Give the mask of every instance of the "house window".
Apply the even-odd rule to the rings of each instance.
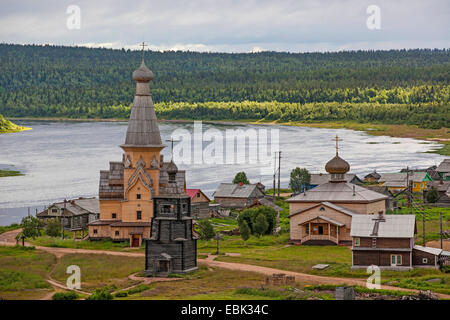
[[[402,256],[400,255],[391,255],[391,266],[395,266],[402,265]]]
[[[141,211],[137,211],[137,220],[141,220],[142,218],[142,212]]]
[[[120,233],[117,229],[115,232],[115,236],[119,236],[120,234]]]
[[[98,232],[97,229],[94,229],[93,232],[95,234],[99,233]]]
[[[116,213],[112,213],[112,219],[116,219],[117,215]]]
[[[50,211],[53,213],[57,213],[58,210],[55,208],[54,208]]]
[[[422,261],[423,264],[427,264],[428,262],[428,258],[423,258]]]
[[[141,199],[141,194],[137,194],[136,197],[137,195],[137,199]]]
[[[360,246],[360,238],[354,238],[354,246]]]
[[[199,191],[196,196],[199,197],[201,196]]]

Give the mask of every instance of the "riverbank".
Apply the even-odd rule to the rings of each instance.
[[[4,177],[17,176],[22,176],[25,175],[20,172],[21,171],[12,170],[0,170],[0,177]]]
[[[426,140],[432,142],[437,142],[443,146],[430,152],[446,156],[450,156],[450,129],[445,127],[438,129],[431,129],[421,128],[415,125],[395,124],[361,123],[348,121],[336,122],[291,122],[269,121],[262,119],[257,119],[247,120],[201,120],[205,123],[218,124],[266,124],[310,127],[336,129],[348,129],[358,131],[363,131],[371,135],[378,136],[386,136],[402,138],[410,138],[422,140]],[[60,117],[56,118],[47,118],[49,117],[37,118],[26,117],[24,118],[11,118],[12,120],[33,121],[62,121],[85,122],[119,122],[128,121],[128,119],[115,118],[113,119],[103,119],[99,118],[91,119],[76,119]],[[159,119],[160,122],[185,123],[194,121],[194,119]]]

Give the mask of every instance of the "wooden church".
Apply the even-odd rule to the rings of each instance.
[[[128,241],[132,247],[139,247],[146,240],[146,270],[153,273],[183,272],[193,270],[197,267],[196,256],[196,240],[193,236],[192,227],[190,197],[185,194],[185,172],[178,169],[173,162],[164,162],[160,151],[166,147],[161,141],[161,137],[148,83],[154,78],[153,72],[145,65],[143,49],[142,62],[139,68],[133,72],[133,78],[136,82],[136,92],[132,107],[124,144],[120,145],[124,152],[121,162],[110,162],[110,170],[100,171],[99,195],[100,211],[100,218],[88,224],[90,240],[109,239],[116,241]]]

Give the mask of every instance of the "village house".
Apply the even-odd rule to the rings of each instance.
[[[310,184],[309,185],[310,189],[317,187],[319,185],[330,182],[331,180],[331,174],[319,173],[312,173],[311,176]],[[344,176],[345,180],[349,182],[350,183],[357,185],[363,185],[363,181],[355,174],[351,174],[347,173]]]
[[[287,200],[289,204],[290,234],[290,241],[294,243],[312,245],[316,245],[351,244],[351,238],[350,233],[352,217],[356,215],[367,215],[385,213],[388,196],[364,188],[346,181],[345,175],[350,169],[350,165],[338,155],[337,140],[339,139],[336,136],[336,156],[326,164],[325,169],[331,176],[331,180],[312,189],[306,191]]]
[[[373,183],[378,182],[379,178],[380,180],[381,175],[374,170],[374,171],[370,173],[365,176],[364,177],[364,182],[371,182]]]
[[[445,159],[437,166],[436,171],[439,175],[441,180],[443,180],[450,181],[450,158],[446,158],[448,159]]]
[[[256,200],[264,197],[265,196],[264,192],[261,187],[257,184],[245,184],[221,183],[213,194],[214,202],[224,208],[244,209],[254,204]]]
[[[450,206],[450,181],[439,180],[437,181],[433,181],[427,182],[427,184],[424,191],[424,199],[426,202],[427,196],[427,194],[431,189],[433,187],[435,188],[438,194],[438,198],[437,199],[436,204],[438,204],[446,206]]]
[[[210,210],[209,206],[210,200],[200,189],[186,189],[185,191],[188,196],[190,196],[191,202],[192,217],[197,218],[208,218],[210,215]]]
[[[155,75],[146,67],[143,58],[141,66],[133,72],[133,78],[136,82],[136,92],[132,107],[124,144],[119,146],[124,150],[122,161],[118,162],[110,162],[110,170],[100,171],[99,195],[100,209],[100,215],[99,220],[89,223],[89,236],[90,240],[103,239],[111,239],[115,241],[129,241],[130,245],[134,247],[140,246],[144,238],[150,238],[151,221],[154,213],[154,197],[172,192],[166,188],[173,188],[174,182],[178,189],[184,189],[185,183],[185,171],[177,170],[172,176],[169,185],[169,174],[174,165],[172,162],[164,162],[160,152],[165,147],[162,143],[156,116],[149,88],[149,83]]]
[[[377,265],[380,269],[403,270],[410,270],[415,267],[436,268],[440,268],[441,249],[432,248],[415,245],[416,225],[416,219],[415,215],[388,215],[381,214],[377,215],[361,215],[353,216],[351,228],[352,244],[352,269],[365,268],[371,265]]]
[[[49,219],[57,219],[65,229],[74,230],[82,230],[87,229],[89,223],[99,219],[99,200],[95,198],[81,198],[54,203],[42,211],[36,214],[37,218],[44,220],[44,222]]]
[[[407,188],[408,182],[412,184],[412,191],[418,193],[422,193],[425,188],[428,181],[432,181],[432,179],[427,172],[415,172],[413,171],[408,174],[407,172],[391,173],[382,173],[380,178],[378,182],[383,186],[388,187],[391,192],[396,193],[400,192]]]

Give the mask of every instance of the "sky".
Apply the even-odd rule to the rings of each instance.
[[[303,52],[382,49],[437,48],[450,48],[450,0],[444,0],[282,0],[208,0],[178,0],[124,1],[102,0],[89,1],[63,0],[0,0],[0,42],[20,44],[47,44],[96,47],[138,49],[141,42],[145,41],[151,50],[185,50],[207,52],[248,52],[271,51]]]

